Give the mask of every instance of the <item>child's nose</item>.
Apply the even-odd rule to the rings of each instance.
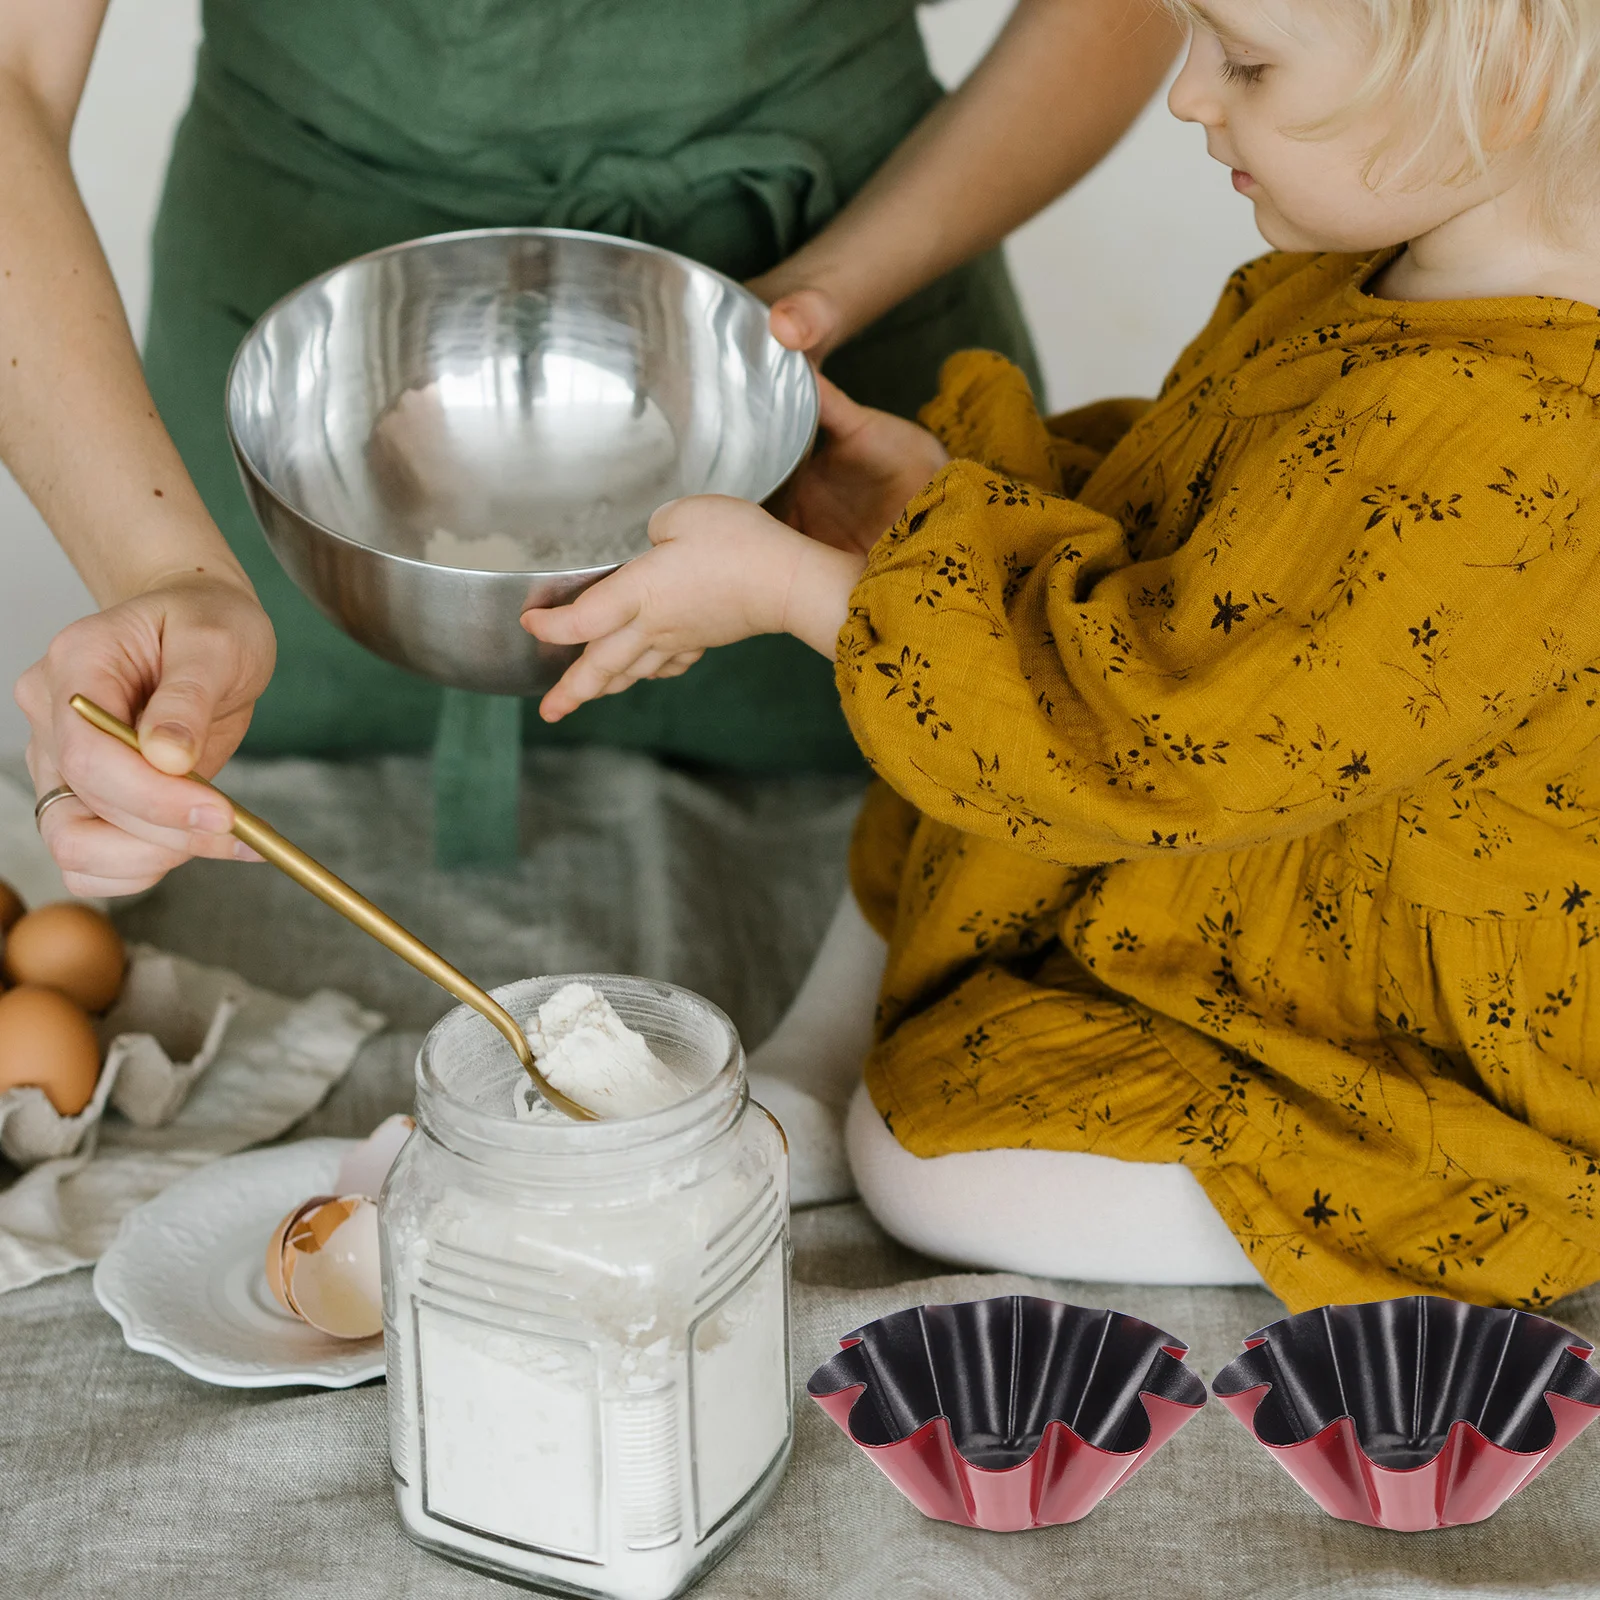
[[[1169,110],[1179,120],[1196,123],[1208,128],[1220,126],[1226,119],[1216,92],[1216,79],[1198,58],[1197,40],[1192,39],[1184,65],[1172,83],[1167,99]]]

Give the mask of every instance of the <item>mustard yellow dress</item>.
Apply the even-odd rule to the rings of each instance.
[[[989,354],[956,356],[924,417],[956,456],[874,549],[838,645],[837,678],[855,734],[879,776],[854,844],[856,893],[891,945],[867,1087],[901,1145],[920,1156],[1004,1146],[1072,1150],[1190,1166],[1271,1287],[1294,1308],[1422,1291],[1538,1309],[1600,1276],[1600,311],[1553,298],[1402,304],[1363,291],[1382,258],[1273,255],[1241,269],[1153,405],[1113,402],[1044,422],[1017,370]]]

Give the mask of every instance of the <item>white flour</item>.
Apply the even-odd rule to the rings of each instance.
[[[606,998],[587,984],[567,983],[546,1001],[525,1026],[539,1069],[553,1087],[600,1117],[635,1117],[672,1106],[701,1086],[656,1057],[643,1037],[623,1023]],[[544,1119],[553,1111],[519,1088],[513,1097],[518,1118]]]
[[[441,527],[435,529],[425,542],[424,559],[435,565],[467,570],[513,573],[539,571],[537,557],[524,543],[504,533],[496,532],[480,537],[465,537]]]
[[[563,527],[541,534],[513,535],[499,530],[476,536],[461,535],[446,527],[436,527],[424,540],[423,559],[434,565],[472,571],[515,573],[566,572],[619,564],[648,548],[648,539],[642,528],[620,532],[603,526],[591,527],[594,517],[570,516]],[[611,509],[602,502],[603,513]]]

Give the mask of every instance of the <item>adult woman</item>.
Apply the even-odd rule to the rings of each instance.
[[[1021,0],[989,58],[956,96],[942,100],[921,52],[911,0],[707,0],[671,8],[652,0],[455,0],[207,0],[195,98],[178,136],[156,234],[147,388],[65,160],[68,135],[106,0],[13,0],[0,20],[0,143],[14,154],[0,178],[0,449],[106,609],[64,631],[17,691],[35,732],[29,758],[40,793],[67,783],[81,798],[50,807],[41,826],[76,892],[111,894],[145,885],[188,854],[231,855],[226,807],[79,728],[64,702],[77,689],[138,720],[152,761],[165,772],[215,771],[251,726],[251,750],[336,752],[426,744],[439,720],[440,692],[374,661],[317,618],[273,563],[242,505],[223,437],[218,394],[230,350],[256,315],[295,283],[346,257],[402,238],[466,226],[515,223],[584,226],[649,238],[748,279],[773,300],[779,336],[824,358],[862,399],[904,411],[930,392],[939,359],[960,344],[985,344],[1028,359],[1025,332],[993,244],[1102,155],[1152,89],[1177,41],[1143,0]],[[850,750],[825,667],[779,640],[760,640],[636,698],[596,708],[573,733],[726,764],[829,766]],[[467,766],[485,752],[476,702],[446,697],[440,746]],[[1062,58],[1081,63],[1074,94],[1060,88]]]

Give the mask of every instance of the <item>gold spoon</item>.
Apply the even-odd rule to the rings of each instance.
[[[507,1038],[539,1093],[557,1108],[575,1120],[597,1120],[595,1114],[555,1089],[538,1070],[527,1036],[513,1017],[494,999],[398,923],[259,818],[217,790],[232,808],[235,820],[231,833],[278,869],[457,998],[480,1013]],[[138,732],[82,695],[73,695],[70,706],[89,723],[136,751],[141,750]],[[189,778],[215,790],[216,786],[192,771]]]

